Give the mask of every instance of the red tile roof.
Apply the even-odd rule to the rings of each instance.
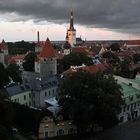
[[[55,52],[49,39],[47,37],[47,39],[44,46],[43,47],[39,55],[40,58],[50,58],[55,57]]]
[[[99,65],[87,66],[79,66],[75,67],[75,66],[70,68],[62,73],[65,75],[70,74],[76,72],[80,70],[92,72],[104,71],[107,67],[107,65],[103,64],[97,64]]]
[[[76,47],[71,49],[73,50],[71,51],[76,52],[83,53],[87,55],[88,53],[87,48],[83,47]]]
[[[127,45],[140,45],[140,40],[128,40],[127,43]]]
[[[124,57],[133,56],[131,55],[136,54],[132,51],[123,51],[125,52],[121,52],[115,53],[118,55],[116,56]]]

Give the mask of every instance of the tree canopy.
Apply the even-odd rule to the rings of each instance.
[[[104,52],[102,55],[102,58],[107,58],[108,59],[110,64],[114,65],[120,62],[120,61],[119,57],[115,54],[109,51],[108,52]]]
[[[24,59],[23,66],[24,70],[27,71],[34,71],[34,66],[35,60],[37,56],[36,57],[36,53],[32,52],[31,52],[27,54]]]
[[[1,91],[0,92],[0,139],[3,140],[10,140],[9,138],[11,134],[10,134],[13,123],[12,121],[13,117],[13,112],[12,105],[10,101],[8,101],[8,95],[6,94]]]
[[[31,108],[27,106],[18,104],[19,103],[13,103],[14,116],[13,121],[17,128],[21,131],[26,133],[33,132],[37,137],[38,133],[38,130],[41,119],[45,116],[51,116],[52,114],[51,112],[46,109],[37,109]]]
[[[1,89],[4,85],[8,84],[9,80],[9,77],[5,68],[3,64],[1,62],[0,64],[0,87]]]
[[[112,43],[110,47],[112,51],[120,51],[120,44],[118,43],[113,43],[113,45]]]
[[[92,65],[93,63],[92,59],[83,53],[73,52],[68,55],[63,56],[65,57],[60,61],[59,60],[58,67],[58,73],[61,73],[66,70],[70,68],[70,66],[81,66],[83,64],[88,65]]]
[[[7,43],[8,45],[8,50],[10,55],[23,54],[25,54],[29,51],[34,51],[35,49],[35,43],[25,42],[23,39],[22,41],[16,42],[11,42]]]
[[[140,64],[140,54],[136,53],[138,54],[135,54],[131,57],[133,57],[133,61],[134,63],[138,63],[139,62]]]
[[[123,103],[121,96],[121,92],[120,87],[115,81],[112,76],[104,76],[103,74],[99,73],[77,72],[68,77],[65,78],[60,87],[60,98],[59,103],[62,108],[62,113],[64,117],[73,119],[75,124],[77,125],[80,130],[81,130],[85,129],[89,127],[92,129],[94,126],[94,124],[98,124],[104,128],[112,127],[113,125],[117,124],[118,120],[116,115],[120,109],[120,108]]]
[[[8,74],[12,79],[14,82],[20,82],[20,84],[22,80],[21,79],[21,74],[19,68],[20,67],[16,64],[9,64],[7,68],[6,69]]]

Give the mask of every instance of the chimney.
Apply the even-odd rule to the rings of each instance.
[[[37,33],[37,38],[38,44],[40,42],[40,38],[39,31]]]

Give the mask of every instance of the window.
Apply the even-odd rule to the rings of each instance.
[[[29,98],[31,98],[31,93],[29,93]]]
[[[128,100],[133,101],[133,96],[132,96],[128,98],[130,99]]]
[[[119,121],[121,122],[119,123],[122,123],[124,118],[125,117],[121,116]]]
[[[132,83],[129,83],[129,86],[132,86]]]
[[[47,96],[47,92],[45,92],[45,98]]]
[[[129,111],[129,104],[127,107],[127,111]]]
[[[140,94],[135,95],[138,97],[136,98],[140,98]]]
[[[124,107],[123,110],[124,113],[126,111],[126,107]]]
[[[24,95],[24,100],[26,100],[26,95]]]
[[[50,89],[49,91],[49,97],[51,94]]]

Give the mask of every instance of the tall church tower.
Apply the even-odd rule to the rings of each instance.
[[[70,16],[70,26],[67,32],[68,32],[68,40],[69,44],[73,47],[75,47],[76,43],[76,30],[74,28],[73,15],[73,11],[71,11]]]

